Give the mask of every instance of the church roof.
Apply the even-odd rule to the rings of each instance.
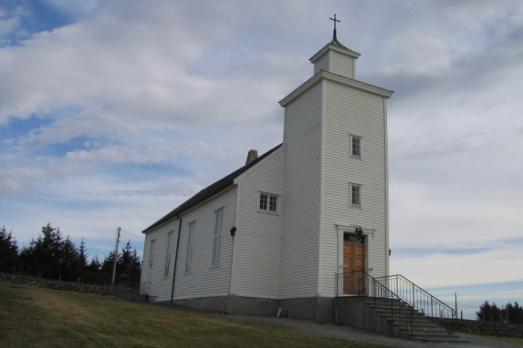
[[[309,59],[313,64],[316,61],[321,57],[330,49],[357,59],[361,54],[348,48],[341,43],[337,38],[336,36],[333,36],[333,39],[324,46],[316,53]]]
[[[144,230],[143,229],[143,234],[175,217],[187,210],[225,189],[234,184],[234,180],[249,169],[269,156],[269,155],[282,146],[282,144],[279,144],[248,164],[236,170],[205,188],[200,191],[179,206]]]

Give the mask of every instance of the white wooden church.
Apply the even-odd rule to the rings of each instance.
[[[253,149],[249,152],[245,165],[199,192],[145,230],[144,259],[140,291],[152,301],[173,302],[180,305],[230,313],[273,315],[280,313],[293,317],[325,321],[332,317],[333,300],[340,295],[360,295],[366,291],[364,282],[358,280],[357,272],[364,272],[374,277],[387,276],[389,269],[387,142],[387,100],[394,92],[356,79],[356,60],[361,55],[338,42],[335,31],[332,39],[309,59],[314,66],[313,75],[279,102],[284,109],[283,142],[260,156]]]

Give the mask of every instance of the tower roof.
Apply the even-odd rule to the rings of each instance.
[[[334,33],[333,39],[324,46],[309,59],[311,63],[315,62],[320,58],[329,50],[333,50],[340,53],[357,59],[361,54],[348,48],[341,43],[337,38]]]

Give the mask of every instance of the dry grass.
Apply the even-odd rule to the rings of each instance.
[[[244,323],[227,320],[214,316],[177,310],[171,308],[124,301],[113,297],[12,285],[0,282],[0,347],[172,347],[355,347],[376,347],[362,343],[342,341],[316,337],[311,337]]]

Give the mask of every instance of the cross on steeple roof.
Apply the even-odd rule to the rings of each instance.
[[[333,33],[333,41],[337,41],[336,25],[337,21],[338,23],[342,22],[336,18],[336,14],[335,13],[332,19],[332,17],[328,18],[333,21],[334,26]]]

